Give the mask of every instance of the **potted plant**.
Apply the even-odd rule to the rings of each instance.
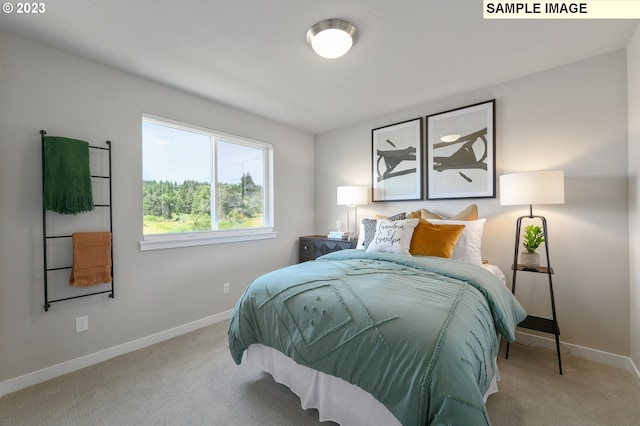
[[[540,264],[540,259],[539,254],[535,251],[544,241],[544,234],[542,228],[536,225],[529,225],[524,228],[524,238],[523,245],[527,252],[521,252],[520,257],[521,263],[528,268],[537,268]]]

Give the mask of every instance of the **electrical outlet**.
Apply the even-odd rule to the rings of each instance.
[[[88,316],[84,316],[80,317],[77,317],[75,321],[76,321],[76,333],[82,332],[88,330]]]
[[[230,291],[230,282],[229,284],[228,282],[223,284],[223,292],[224,294],[228,294]]]

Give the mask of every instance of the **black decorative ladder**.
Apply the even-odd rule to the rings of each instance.
[[[104,294],[108,293],[110,298],[114,298],[113,258],[113,244],[112,191],[112,182],[111,177],[112,171],[111,148],[111,141],[106,141],[106,147],[89,146],[90,149],[108,152],[108,175],[91,175],[91,179],[106,179],[108,183],[109,200],[108,204],[95,204],[94,207],[104,208],[108,209],[109,219],[109,230],[112,238],[111,247],[111,275],[112,279],[108,290],[99,291],[68,297],[49,300],[49,272],[58,270],[71,269],[73,266],[67,266],[50,268],[48,264],[47,255],[48,242],[53,239],[58,239],[71,238],[71,235],[59,235],[51,236],[47,234],[47,215],[43,204],[42,218],[43,222],[43,254],[44,276],[44,310],[48,311],[52,303],[68,300],[86,297],[99,294]],[[45,151],[45,139],[46,131],[41,129],[42,159],[42,181],[43,201],[46,182],[45,165],[46,156]]]

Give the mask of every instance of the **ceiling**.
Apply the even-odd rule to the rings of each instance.
[[[638,20],[483,20],[480,0],[123,0],[47,0],[45,13],[37,15],[0,14],[0,30],[23,36],[137,75],[313,133],[319,134],[422,103],[490,85],[625,47],[637,24]],[[316,22],[328,18],[347,19],[358,28],[358,41],[350,52],[342,58],[330,60],[317,56],[306,43],[306,31]]]

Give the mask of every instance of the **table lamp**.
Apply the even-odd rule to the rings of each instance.
[[[345,205],[347,208],[347,239],[353,239],[357,237],[357,231],[354,233],[351,232],[351,225],[349,211],[352,206],[354,208],[356,227],[357,225],[357,205],[366,205],[368,202],[368,194],[369,188],[362,186],[339,186],[337,189],[337,205]]]

